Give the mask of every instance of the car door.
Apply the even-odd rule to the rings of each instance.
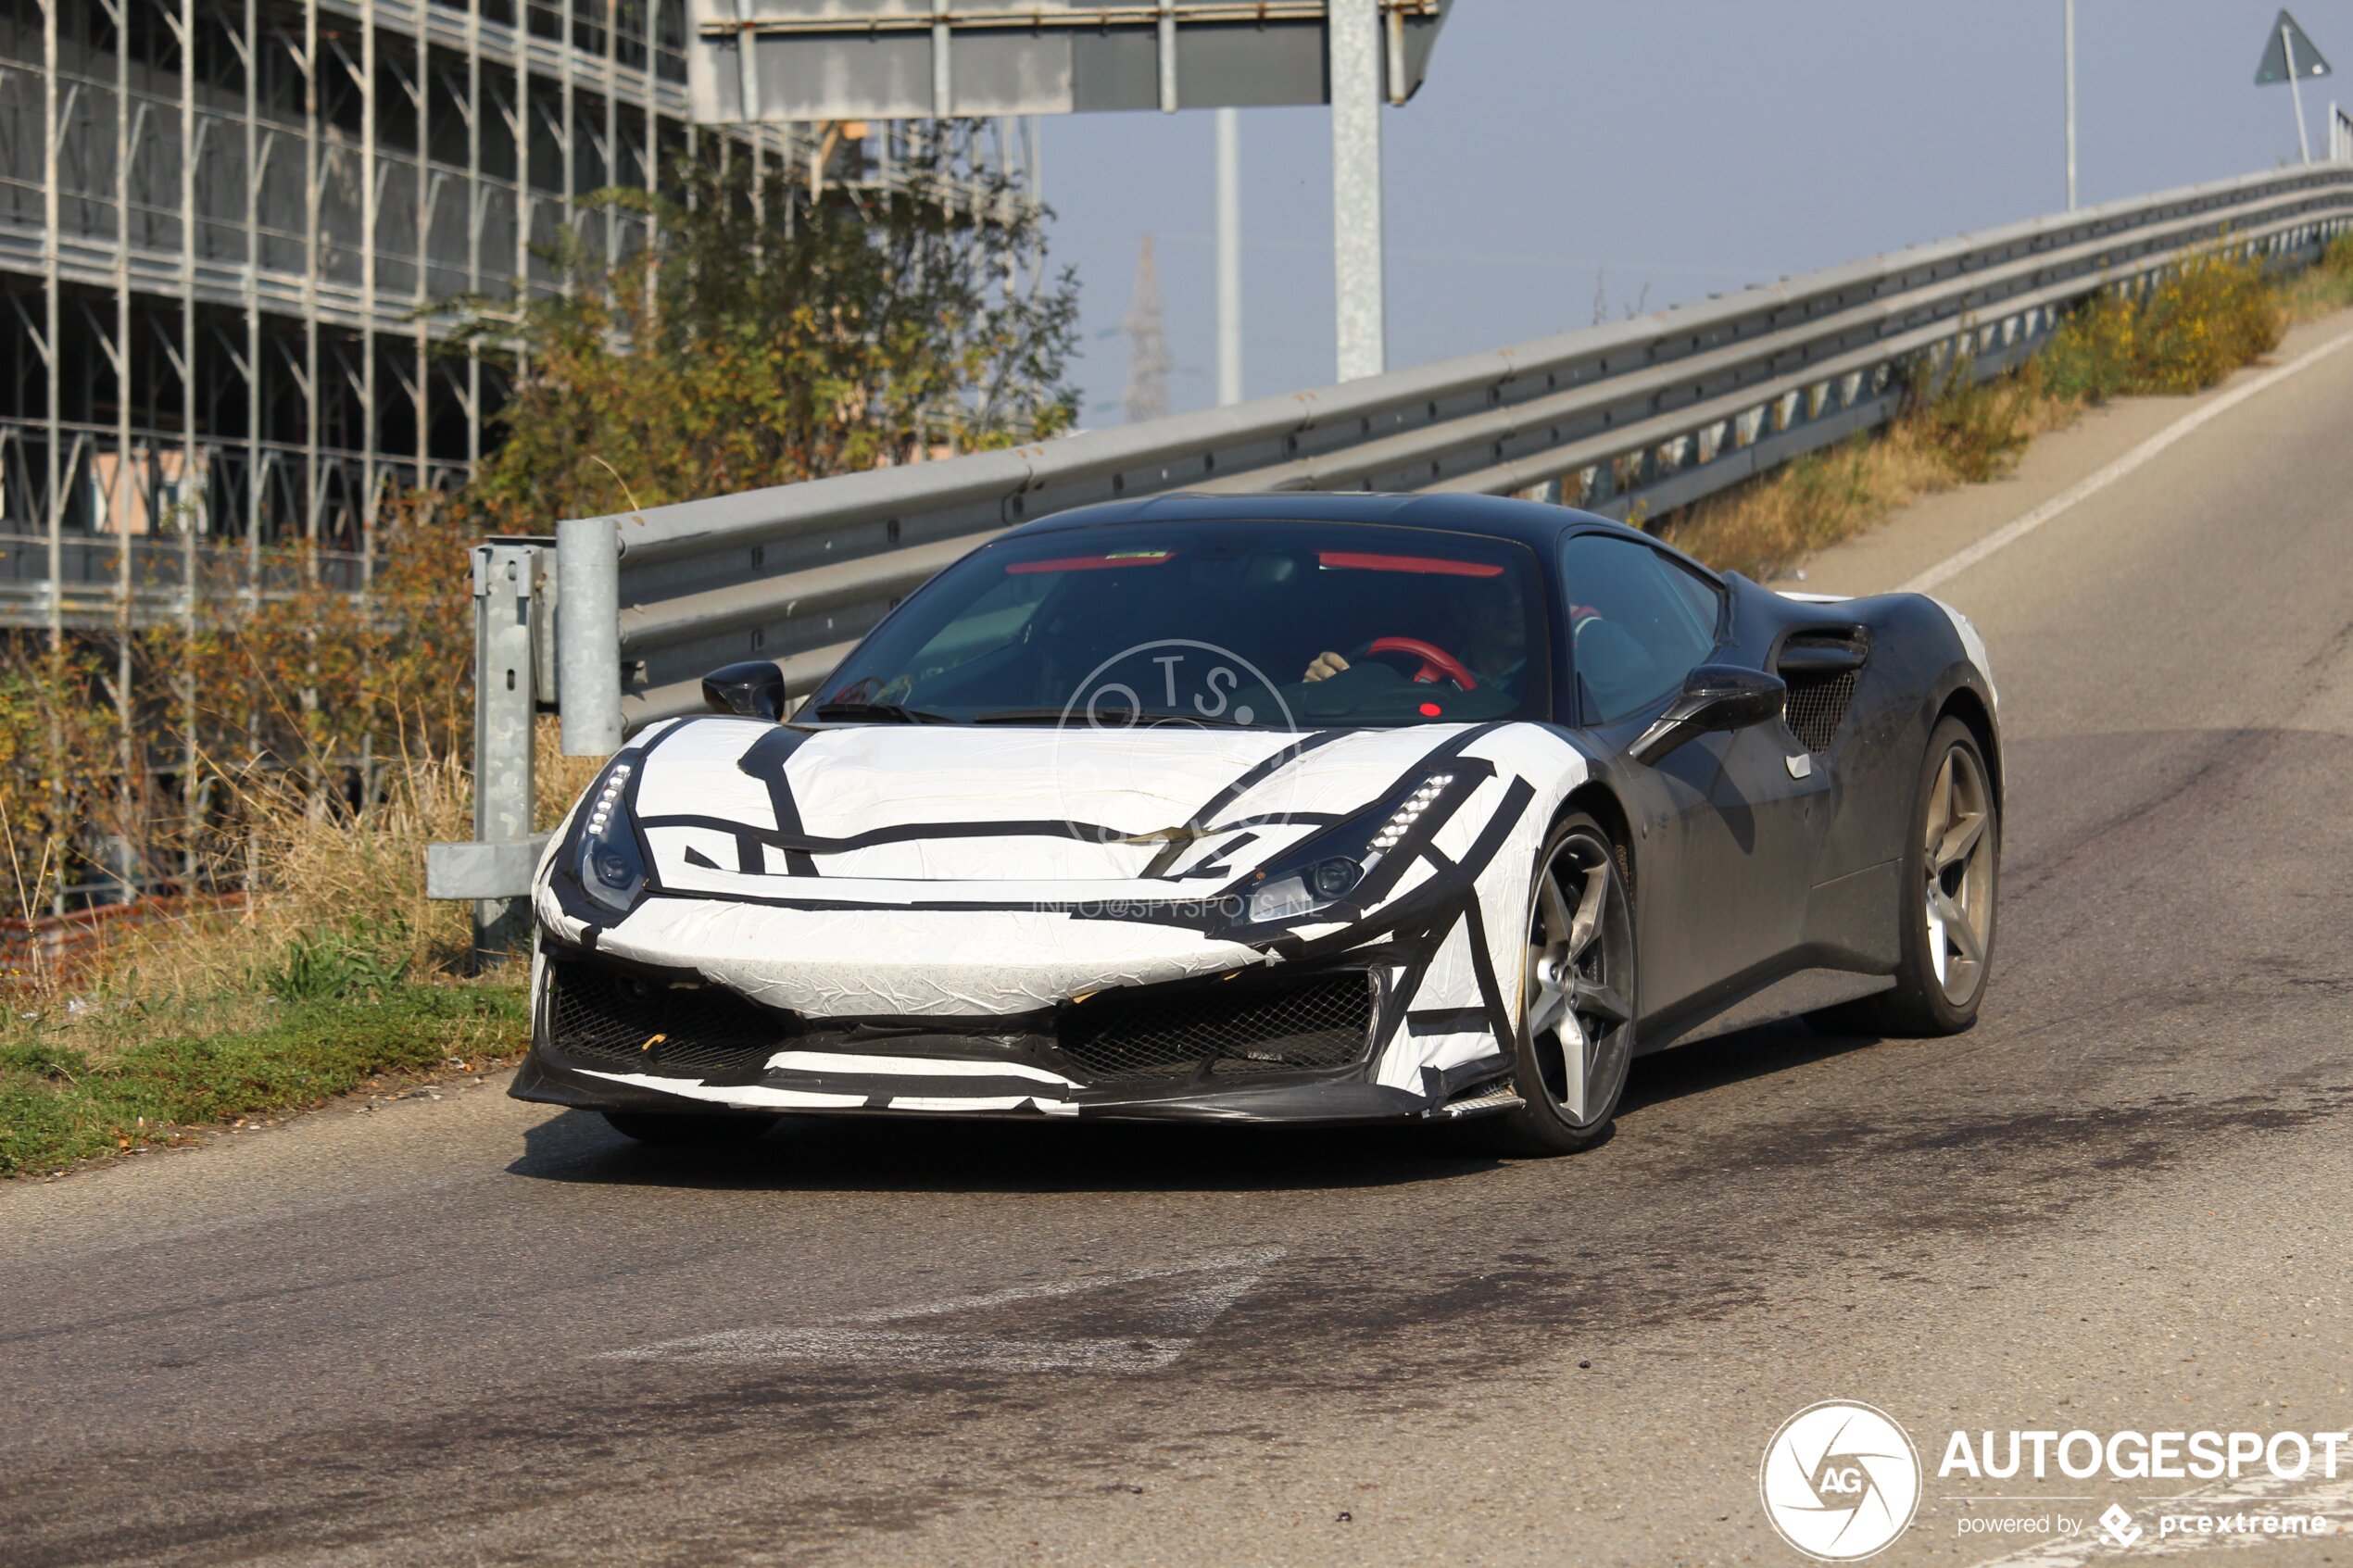
[[[1823,780],[1780,721],[1743,729],[1703,734],[1648,768],[1629,764],[1627,784],[1644,818],[1637,853],[1653,872],[1637,888],[1643,1012],[1654,1017],[1689,1002],[1732,993],[1787,958],[1801,940]],[[1561,543],[1564,590],[1568,602],[1570,660],[1581,722],[1618,753],[1662,710],[1694,666],[1738,657],[1724,648],[1727,618],[1723,587],[1666,552],[1617,534],[1572,533]]]

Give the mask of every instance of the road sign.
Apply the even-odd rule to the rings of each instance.
[[[2282,9],[2272,27],[2255,81],[2259,86],[2333,75],[2331,67],[2286,9]]]
[[[2310,146],[2301,109],[2300,82],[2308,77],[2322,77],[2332,74],[2331,68],[2289,13],[2283,7],[2275,20],[2255,82],[2259,86],[2284,80],[2289,84],[2303,162],[2311,163]]]
[[[689,93],[692,115],[698,122],[821,121],[1321,104],[1329,101],[1327,0],[690,0]],[[1450,0],[1381,0],[1383,91],[1390,103],[1403,103],[1419,87]]]
[[[1403,104],[1419,87],[1451,0],[687,0],[689,112],[698,123],[825,122],[1328,104],[1332,106],[1336,321],[1340,380],[1376,373],[1385,368],[1378,104]]]

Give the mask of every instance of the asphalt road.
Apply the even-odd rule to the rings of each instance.
[[[0,1193],[0,1561],[28,1562],[1551,1563],[1794,1562],[1759,1508],[1757,1462],[1786,1416],[1832,1396],[1881,1406],[1929,1451],[1919,1518],[1883,1561],[2080,1560],[2090,1545],[1962,1533],[1965,1522],[2133,1510],[2158,1552],[2157,1499],[2191,1483],[2007,1482],[1989,1499],[1934,1471],[1953,1428],[2353,1427],[2347,1273],[2353,1118],[2353,350],[2221,415],[2156,459],[1944,585],[1985,633],[2004,700],[2011,793],[1997,967],[1981,1026],[1948,1042],[1830,1039],[1784,1024],[1642,1063],[1612,1141],[1572,1160],[1501,1164],[1414,1134],[1237,1134],[940,1124],[794,1127],[726,1160],[670,1158],[483,1086],[363,1112],[338,1107],[271,1131]],[[1902,583],[2182,416],[2172,402],[2120,408],[2039,445],[2014,480],[1933,501],[1809,569],[1808,588]],[[2353,1528],[2353,1485],[2306,1479],[2255,1493]],[[2267,1562],[2353,1562],[2353,1535],[2258,1546]]]

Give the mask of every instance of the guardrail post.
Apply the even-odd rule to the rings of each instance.
[[[535,610],[539,607],[545,548],[535,544],[493,540],[472,550],[472,583],[475,616],[474,840],[484,845],[513,845],[530,841],[533,828],[535,676]],[[474,904],[475,947],[484,953],[513,947],[528,932],[529,909],[524,897],[479,897]]]
[[[558,621],[558,691],[561,727],[561,750],[565,756],[607,756],[619,749],[623,736],[619,634],[619,548],[616,524],[610,517],[563,521],[558,524],[558,593],[563,608]]]

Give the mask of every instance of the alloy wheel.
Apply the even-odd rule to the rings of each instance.
[[[1524,982],[1524,1020],[1539,1075],[1557,1114],[1575,1128],[1592,1126],[1611,1110],[1627,1068],[1630,1044],[1631,939],[1629,913],[1622,886],[1613,874],[1607,846],[1594,836],[1576,832],[1561,840],[1538,875],[1530,919]]]
[[[1982,765],[1971,748],[1956,745],[1945,752],[1929,796],[1925,824],[1925,914],[1930,964],[1947,1001],[1964,1007],[1975,997],[1983,981],[1994,901],[1994,858],[1992,799]]]

